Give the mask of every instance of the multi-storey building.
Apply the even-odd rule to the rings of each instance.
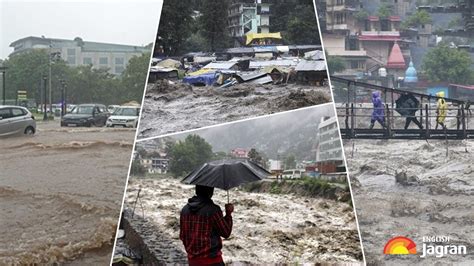
[[[342,148],[337,121],[337,117],[323,117],[318,127],[318,136],[319,142],[317,151],[316,156],[316,161],[319,169],[321,173],[329,173],[334,172],[345,171],[345,167]]]
[[[9,45],[15,49],[10,55],[10,57],[36,49],[47,49],[52,53],[59,53],[62,59],[66,61],[69,66],[91,65],[96,68],[108,68],[110,73],[118,75],[124,71],[130,59],[135,56],[139,56],[143,53],[152,51],[151,49],[143,46],[139,46],[115,44],[84,41],[78,37],[73,40],[37,37],[30,36],[14,41]]]
[[[270,0],[231,0],[230,7],[228,10],[228,27],[230,36],[237,38],[244,37],[248,33],[269,33],[270,21]]]

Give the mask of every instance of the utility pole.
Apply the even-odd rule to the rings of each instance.
[[[52,62],[53,58],[52,49],[52,40],[50,40],[49,51],[49,108],[51,115],[53,115],[52,110],[52,81],[51,83],[52,77]]]
[[[6,103],[6,71],[8,68],[4,66],[2,66],[1,65],[0,70],[2,73],[2,91],[3,101],[3,105],[7,104]]]
[[[43,120],[46,121],[47,121],[48,117],[47,116],[47,77],[45,74],[43,77],[44,96],[44,105]]]

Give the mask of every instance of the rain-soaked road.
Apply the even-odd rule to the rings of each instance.
[[[133,129],[85,128],[60,128],[57,122],[39,123],[37,134],[31,137],[20,136],[0,139],[0,224],[2,235],[0,243],[0,264],[38,264],[56,262],[75,265],[109,265],[113,239],[121,204],[135,132]]]

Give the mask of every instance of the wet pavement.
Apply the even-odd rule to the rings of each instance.
[[[223,257],[226,263],[245,264],[284,263],[288,264],[344,262],[357,265],[361,264],[362,256],[354,215],[350,204],[327,199],[303,197],[285,194],[251,193],[232,188],[230,192],[230,201],[236,206],[233,215],[234,225],[231,237],[227,240],[223,240]],[[145,179],[131,178],[129,184],[125,201],[125,208],[130,212],[141,187],[140,202],[136,205],[134,218],[129,220],[132,225],[140,234],[148,246],[159,260],[166,264],[186,263],[186,254],[179,236],[179,214],[181,209],[186,203],[188,198],[194,195],[194,186],[181,184],[177,179],[168,178],[158,179],[149,178]],[[226,193],[222,190],[215,189],[213,201],[222,208],[227,201]]]
[[[474,264],[474,222],[474,208],[472,202],[474,191],[474,167],[472,163],[474,158],[474,141],[448,141],[448,156],[446,156],[446,141],[384,141],[356,140],[352,148],[352,141],[344,141],[345,150],[351,174],[352,189],[367,263],[375,265],[412,265],[416,263],[427,265],[458,265],[462,263],[469,265]],[[424,236],[449,236],[452,244],[466,245],[468,255],[447,255],[441,258],[430,257],[420,258]],[[416,243],[418,254],[409,256],[383,255],[383,250],[386,242],[396,236],[404,236],[410,238]]]
[[[58,262],[75,265],[94,264],[108,265],[111,257],[112,243],[118,219],[135,133],[135,129],[83,128],[60,128],[57,121],[45,123],[40,121],[35,136],[19,136],[0,139],[0,160],[1,164],[0,181],[0,222],[2,229],[2,240],[0,244],[0,264],[40,264]]]
[[[293,84],[281,85],[258,85],[240,84],[224,89],[209,86],[199,87],[178,83],[170,85],[165,81],[155,84],[148,84],[140,122],[138,138],[154,137],[168,133],[183,131],[248,118],[320,104],[331,102],[331,95],[329,87],[325,86],[319,87]]]

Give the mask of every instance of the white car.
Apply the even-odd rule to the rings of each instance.
[[[140,112],[140,107],[134,106],[119,106],[114,112],[107,120],[106,125],[108,127],[117,127],[115,126],[123,127],[136,128],[138,123],[138,120]]]
[[[36,131],[36,122],[33,115],[26,108],[18,106],[0,106],[0,136],[4,136],[18,134],[33,135]]]
[[[292,179],[298,179],[302,177],[302,175],[305,171],[306,170],[296,169],[291,169],[283,171],[282,176],[283,178]]]

